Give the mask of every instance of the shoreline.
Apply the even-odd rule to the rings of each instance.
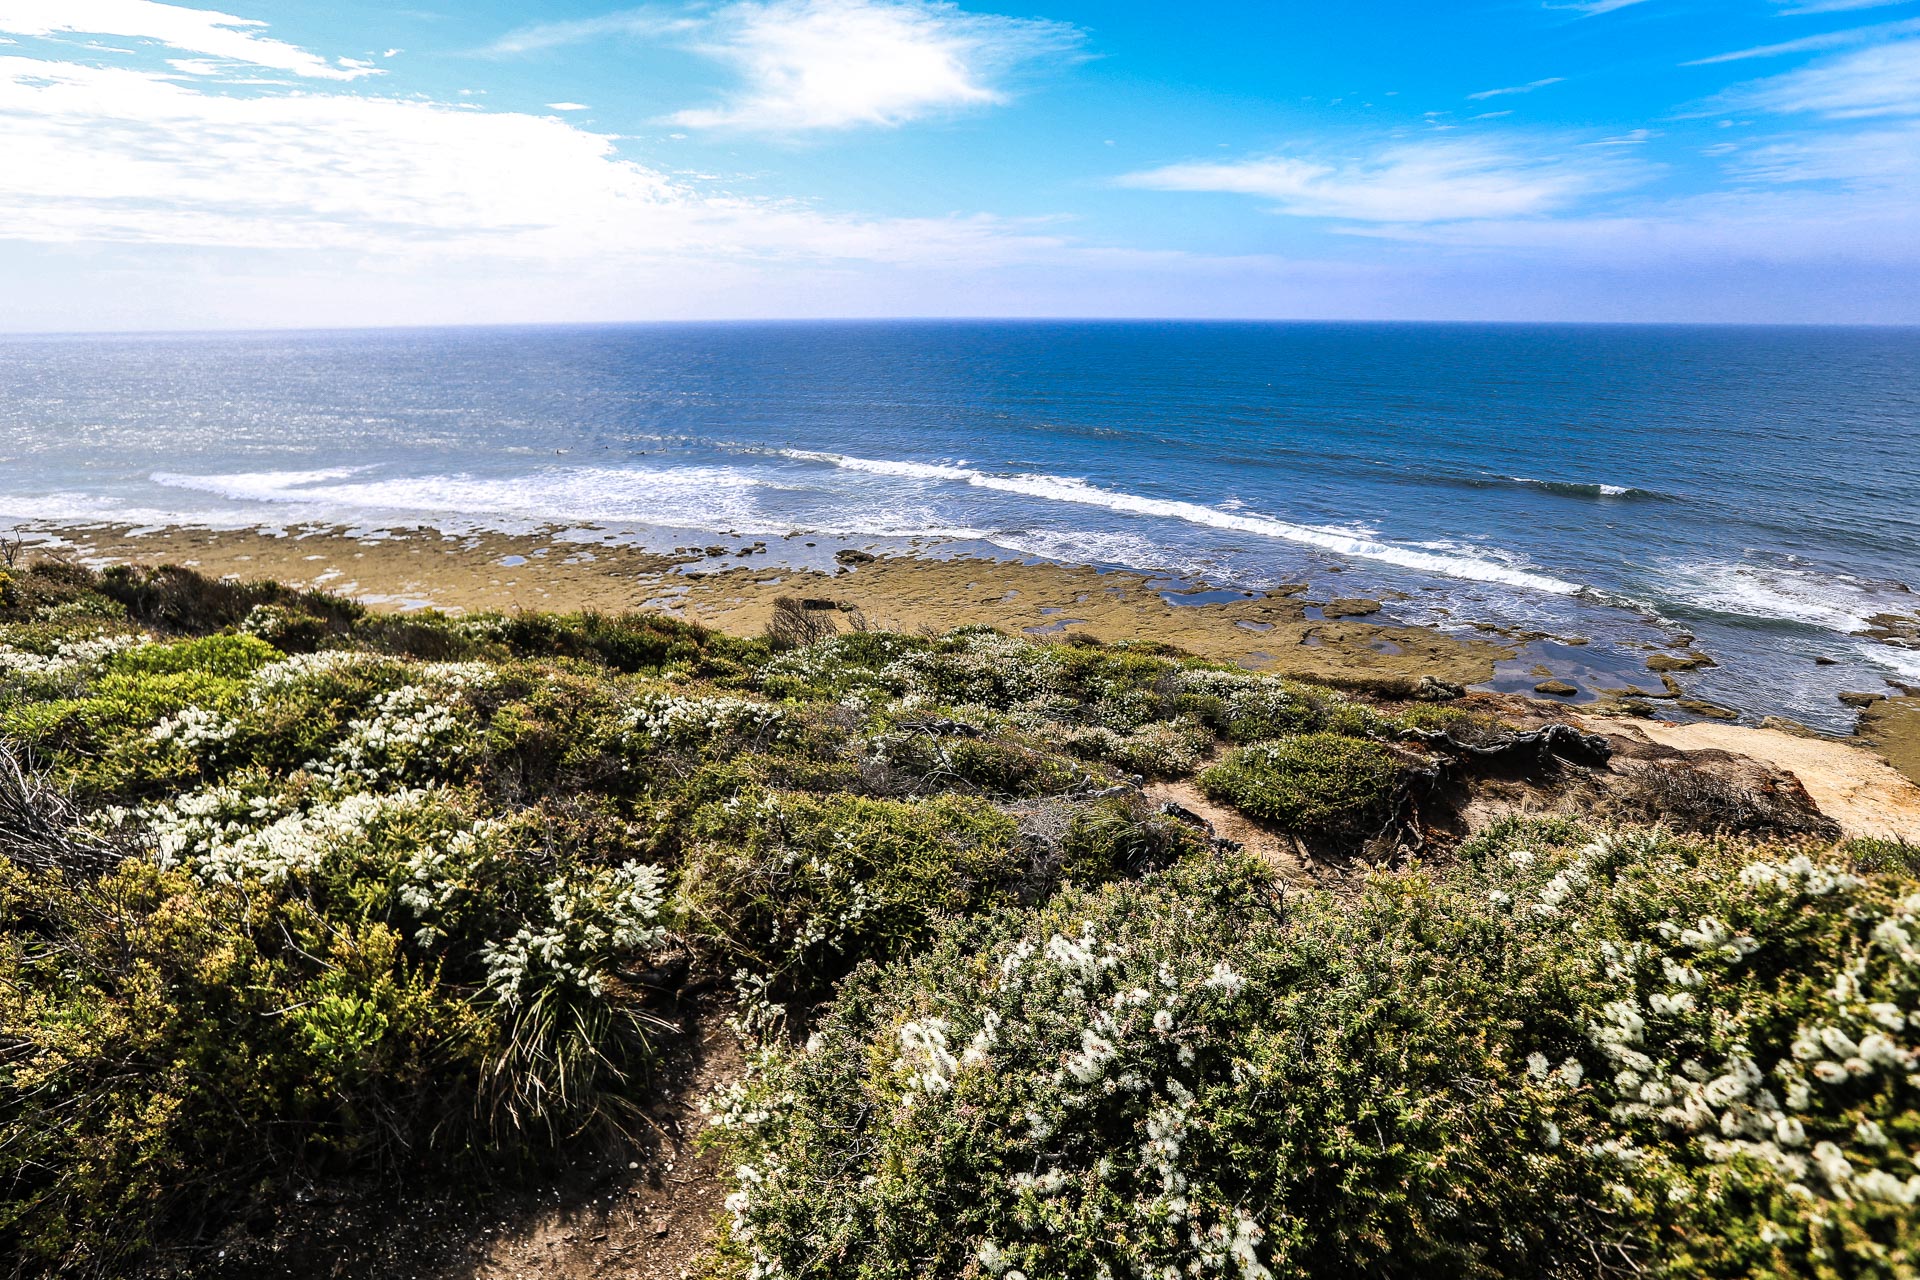
[[[1871,752],[1920,783],[1920,697],[1902,693],[1865,706],[1852,737],[1823,733],[1770,717],[1742,725],[1740,711],[1688,696],[1684,682],[1697,655],[1684,646],[1607,659],[1578,638],[1473,626],[1451,631],[1393,619],[1392,601],[1342,595],[1335,583],[1302,582],[1263,592],[1221,588],[1128,570],[969,554],[965,549],[892,548],[881,542],[803,533],[664,550],[635,544],[623,534],[571,526],[507,533],[447,533],[428,525],[227,529],[190,526],[64,525],[34,522],[17,526],[32,542],[96,565],[175,563],[218,577],[274,578],[288,585],[326,590],[376,609],[652,611],[738,635],[761,635],[780,596],[801,597],[842,623],[913,633],[982,624],[1035,639],[1146,639],[1254,670],[1327,682],[1411,690],[1424,678],[1514,696],[1581,716],[1724,729],[1760,744],[1777,731]],[[1559,683],[1576,694],[1544,692]]]

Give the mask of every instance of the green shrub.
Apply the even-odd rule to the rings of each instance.
[[[1375,878],[1357,900],[1306,892],[1278,902],[1255,867],[1193,865],[1143,883],[1063,894],[1039,910],[954,925],[919,959],[858,973],[805,1048],[763,1047],[744,1083],[714,1099],[711,1138],[737,1170],[721,1264],[723,1274],[802,1277],[1223,1276],[1907,1276],[1920,1264],[1916,1053],[1907,1016],[1920,992],[1920,886],[1910,876],[1868,881],[1793,852],[1644,835],[1586,840],[1569,823],[1510,824],[1470,843],[1457,871]]]
[[[1911,875],[1920,875],[1920,846],[1902,839],[1860,838],[1845,842],[1842,849],[1852,860],[1856,869],[1864,873],[1889,872]]]
[[[1513,983],[1486,918],[1438,922],[1427,886],[1382,884],[1359,919],[1318,898],[1278,913],[1258,868],[1197,866],[1153,882],[1064,895],[1040,911],[956,930],[923,959],[856,979],[805,1051],[766,1051],[744,1087],[717,1101],[714,1134],[740,1172],[725,1252],[733,1274],[839,1277],[999,1276],[1532,1275],[1581,1244],[1582,1203],[1601,1194],[1599,1178],[1554,1160],[1543,1136],[1555,1111],[1552,1091],[1530,1086],[1517,1040],[1573,1038],[1571,1020],[1540,1002],[1551,976]],[[1464,1022],[1491,1034],[1462,1036]]]
[[[365,612],[350,601],[316,592],[299,591],[268,581],[244,582],[210,578],[178,565],[147,569],[117,565],[96,574],[80,566],[66,566],[63,582],[71,591],[96,593],[117,602],[136,621],[175,634],[203,634],[238,627],[258,605],[281,605],[325,619],[334,629],[344,629]]]
[[[291,1192],[288,1180],[323,1170],[465,1168],[492,1152],[513,1163],[594,1121],[618,1124],[650,1058],[655,999],[640,979],[663,944],[664,876],[643,863],[586,863],[579,848],[529,848],[539,822],[478,820],[459,794],[416,791],[328,799],[281,790],[263,773],[251,785],[189,795],[123,821],[150,831],[155,850],[90,878],[0,864],[0,1042],[10,1047],[0,1079],[0,1242],[50,1270],[107,1271],[171,1229]]]
[[[1322,731],[1236,749],[1222,763],[1201,773],[1199,783],[1208,796],[1224,801],[1254,817],[1294,831],[1339,838],[1358,838],[1376,833],[1391,817],[1396,791],[1407,770],[1406,762],[1390,749],[1372,741]]]
[[[317,650],[328,639],[331,629],[328,619],[296,608],[275,604],[262,604],[254,607],[240,623],[240,629],[244,634],[256,637],[285,653],[308,653]]]
[[[1014,820],[983,801],[947,796],[908,802],[765,791],[742,793],[706,807],[695,817],[679,888],[691,926],[757,973],[802,996],[817,996],[862,958],[895,956],[924,940],[939,917],[1017,900],[1028,865]]]
[[[213,635],[174,643],[145,645],[129,649],[108,660],[108,671],[129,675],[165,675],[199,673],[233,679],[243,679],[285,656],[270,644],[252,635]]]
[[[949,733],[909,719],[867,739],[867,759],[912,792],[959,791],[1002,797],[1024,797],[1057,794],[1106,784],[1106,778],[1097,778],[1071,760],[1009,733],[992,736]]]

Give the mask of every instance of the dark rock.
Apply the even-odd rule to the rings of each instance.
[[[1849,692],[1840,692],[1837,696],[1840,702],[1850,707],[1865,709],[1882,700],[1886,696],[1876,692]]]
[[[1538,684],[1534,687],[1536,692],[1561,696],[1570,696],[1577,695],[1579,691],[1577,686],[1567,681],[1558,679],[1549,679]]]
[[[1465,690],[1462,686],[1441,680],[1431,675],[1422,675],[1412,692],[1414,699],[1425,701],[1446,701],[1462,698],[1465,694]]]
[[[1694,699],[1681,699],[1677,705],[1695,714],[1718,720],[1734,720],[1738,718],[1738,713],[1730,709],[1705,701]]]
[[[872,563],[878,558],[873,554],[850,548],[845,548],[835,552],[835,560],[842,565],[860,565]]]
[[[1646,666],[1649,670],[1657,673],[1690,670],[1716,665],[1710,657],[1695,650],[1679,655],[1656,653],[1647,658]]]

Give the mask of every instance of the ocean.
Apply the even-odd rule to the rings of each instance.
[[[807,531],[882,549],[1040,557],[1149,571],[1176,587],[1257,589],[1306,580],[1321,592],[1389,597],[1390,617],[1456,628],[1503,626],[1591,638],[1578,653],[1551,645],[1557,660],[1612,679],[1639,668],[1642,645],[1687,633],[1722,665],[1687,679],[1691,693],[1740,709],[1845,730],[1853,720],[1836,693],[1920,680],[1920,653],[1854,636],[1874,613],[1920,610],[1920,329],[1426,324],[1052,322],[846,322],[0,338],[0,521],[288,528],[309,523],[513,530],[592,526],[650,545]],[[1502,671],[1499,687],[1530,688],[1533,653]]]

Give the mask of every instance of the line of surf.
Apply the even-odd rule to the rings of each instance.
[[[1039,474],[995,475],[965,466],[863,458],[815,450],[790,449],[778,451],[781,456],[866,473],[952,482],[1040,499],[1100,507],[1126,514],[1154,517],[1293,542],[1440,576],[1495,583],[1558,595],[1579,595],[1583,587],[1552,576],[1480,559],[1422,551],[1335,529],[1294,523],[1263,515],[1226,511],[1192,502],[1147,497],[1099,487],[1080,479]]]
[[[1588,498],[1658,499],[1666,496],[1655,491],[1637,487],[1607,483],[1548,479],[1519,476],[1510,476],[1502,478],[1507,482],[1562,496]]]

